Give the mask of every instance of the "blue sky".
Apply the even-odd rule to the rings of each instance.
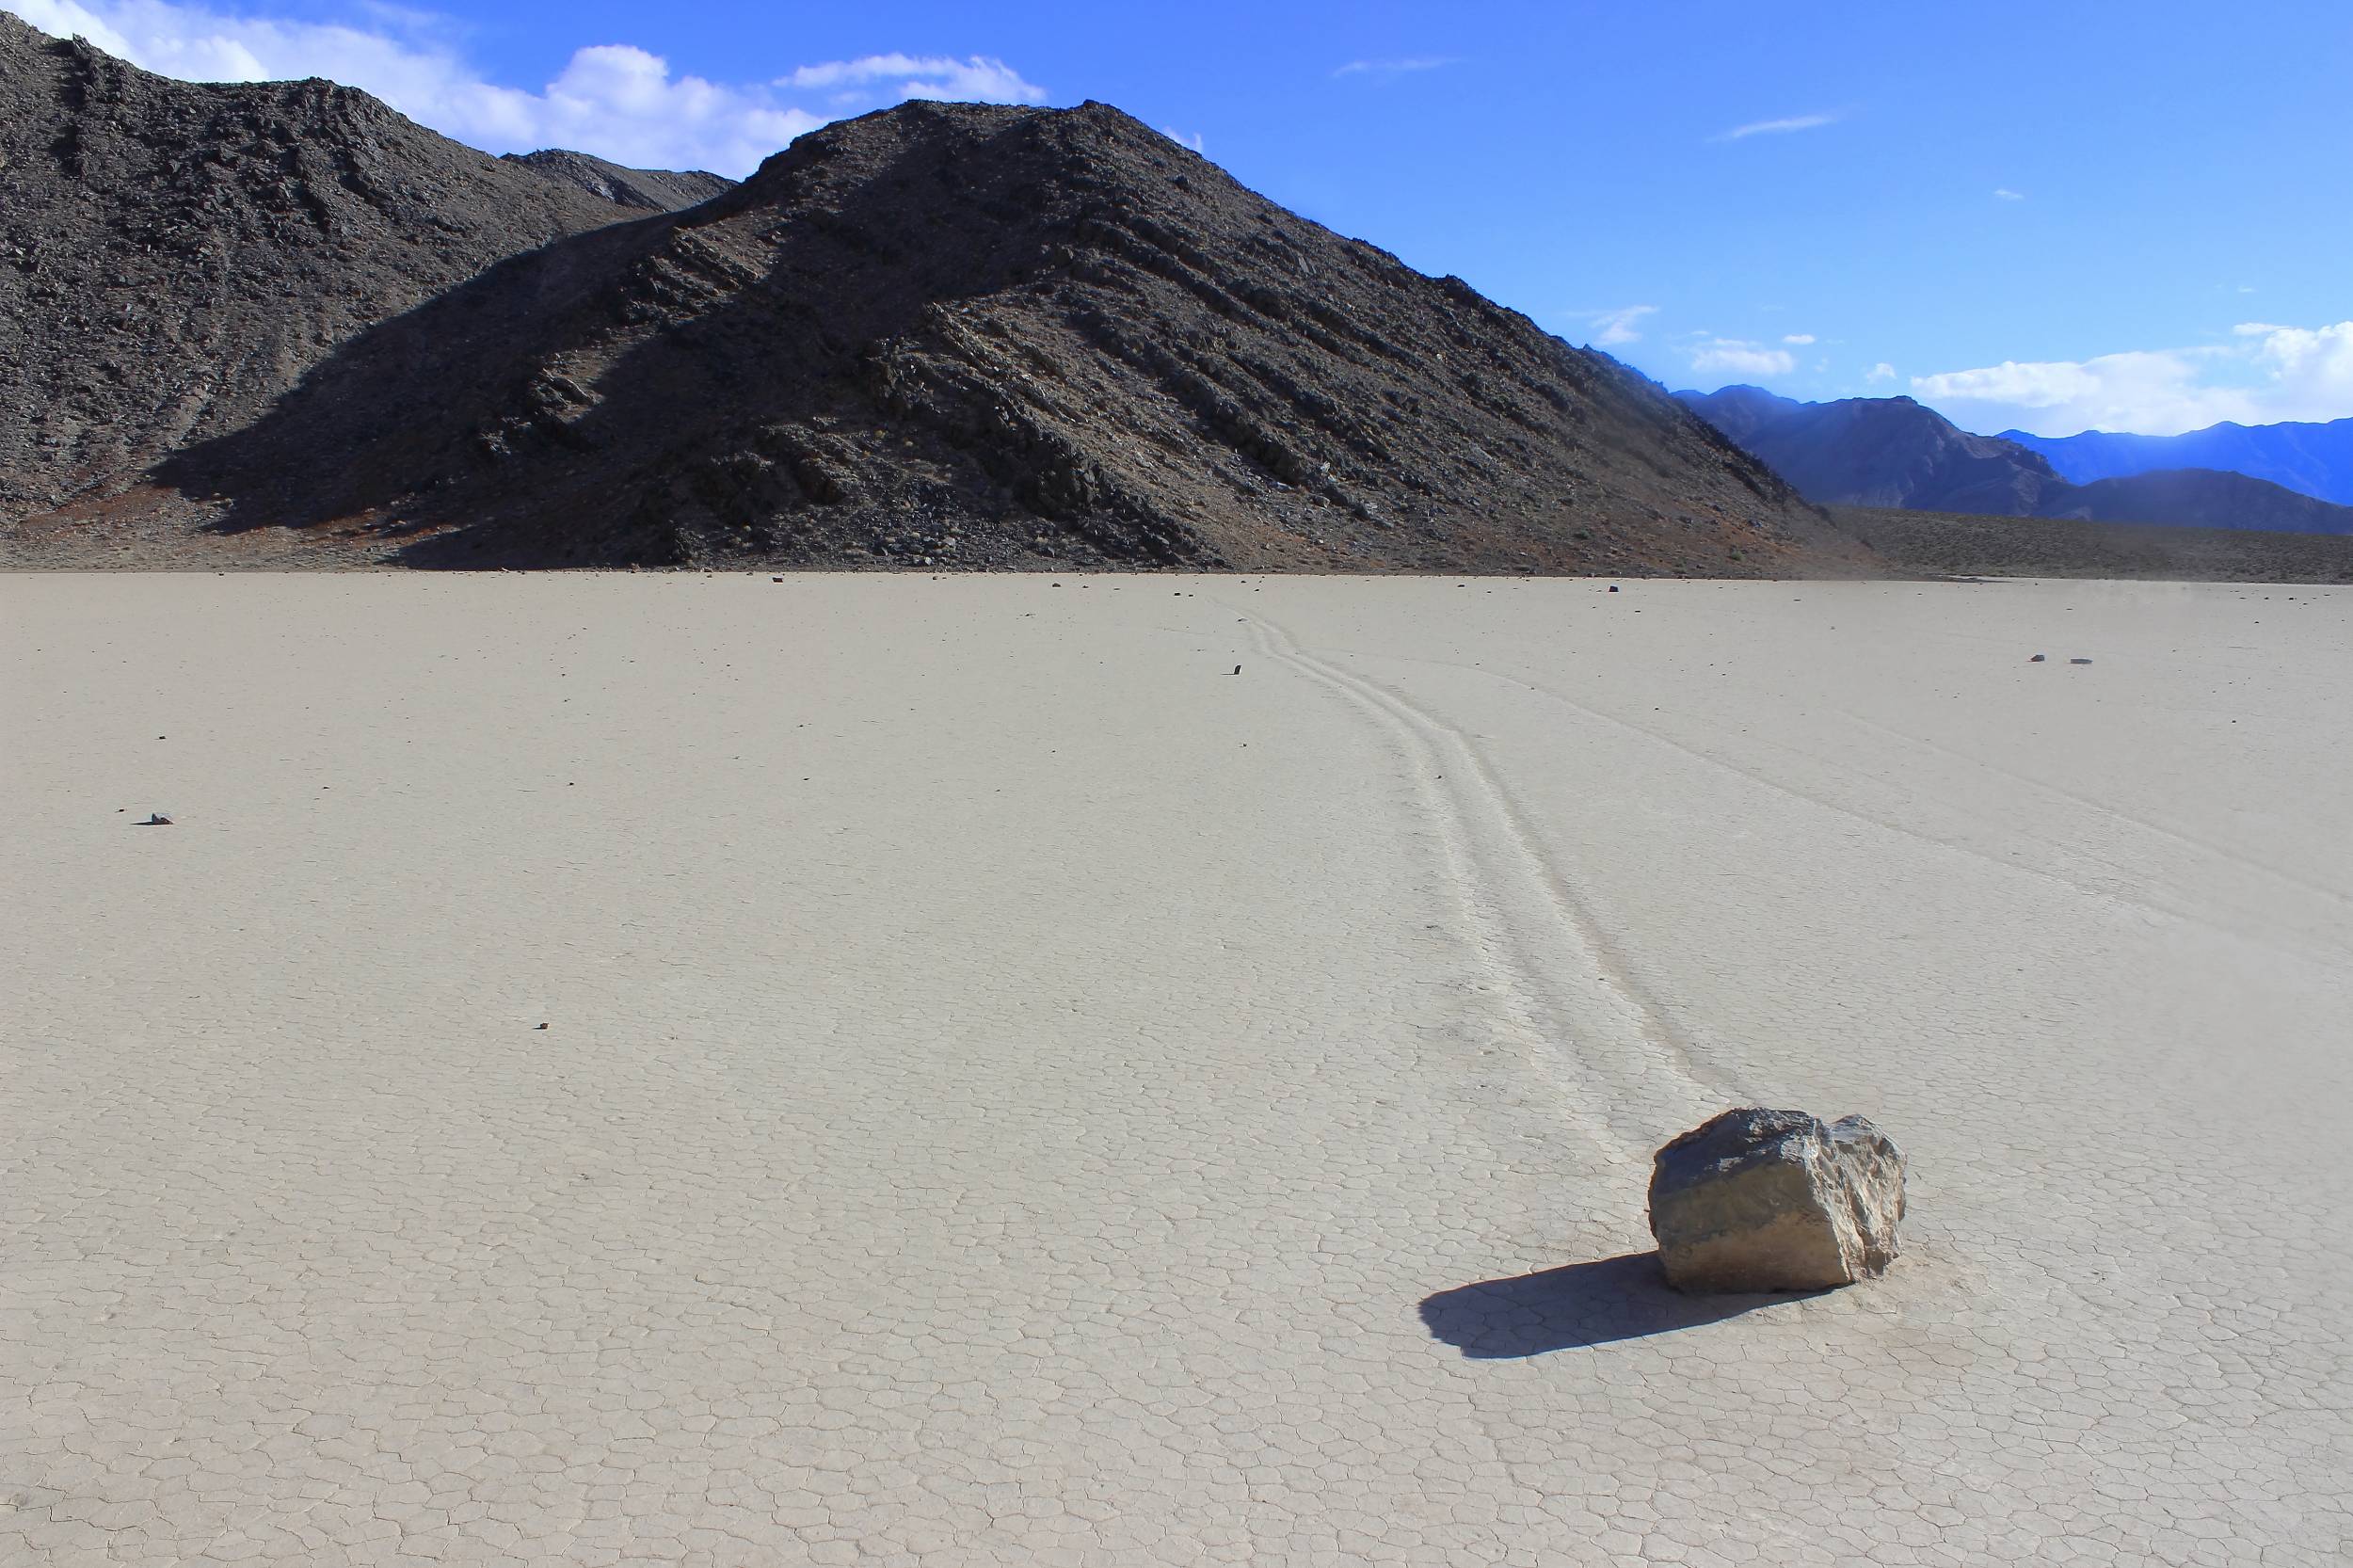
[[[629,161],[742,172],[801,128],[912,93],[1063,104],[1101,98],[1186,139],[1273,199],[1433,273],[1453,272],[1574,342],[1597,344],[1673,387],[1751,381],[1802,398],[1910,392],[1974,428],[2184,430],[2216,421],[2353,417],[2353,2],[2250,0],[2231,7],[2162,0],[1912,5],[1693,0],[1575,4],[935,4],[790,5],[449,0],[436,7],[136,0],[0,0],[51,32],[80,31],[152,68],[196,79],[324,73],[371,88],[426,123],[494,152],[561,143]]]

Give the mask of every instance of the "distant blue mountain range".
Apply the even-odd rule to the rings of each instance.
[[[2171,438],[2094,431],[2063,438],[2045,438],[2012,429],[1998,437],[2043,455],[2062,478],[2078,485],[2164,470],[2202,469],[2238,472],[2338,504],[2353,504],[2353,417],[2324,423],[2285,423],[2253,427],[2228,422]]]
[[[2218,466],[2197,466],[2172,443],[2195,440],[2089,435],[2047,443],[2012,432],[2001,438],[1969,434],[1908,396],[1804,404],[1751,386],[1730,386],[1708,394],[1689,390],[1673,394],[1816,503],[1974,514],[2238,529],[2353,535],[2353,508],[2268,478]],[[2045,451],[2084,442],[2147,442],[2130,461],[2080,479]],[[2281,430],[2353,434],[2350,420],[2329,425],[2216,428],[2256,438]]]

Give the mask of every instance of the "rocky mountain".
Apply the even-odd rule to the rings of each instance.
[[[2062,483],[2047,462],[2003,440],[1968,434],[1908,397],[1849,399],[1821,404],[1803,403],[1749,386],[1733,386],[1711,394],[1685,392],[1675,395],[1768,463],[1809,498],[1824,504],[2014,515],[2035,515],[2047,489]]]
[[[2064,438],[2044,438],[2015,430],[2003,432],[2001,438],[2043,456],[2062,477],[2079,485],[2168,470],[2204,469],[2240,473],[2339,505],[2353,505],[2353,417],[2323,423],[2287,423],[2250,426],[2227,422],[2170,438],[2093,431]]]
[[[78,41],[56,40],[0,12],[0,520],[119,487],[182,444],[241,428],[339,344],[515,254],[632,215],[571,180],[491,157],[419,128],[367,94],[322,81],[204,87],[151,75]]]
[[[634,169],[574,151],[549,150],[526,153],[503,155],[503,161],[517,164],[622,207],[647,212],[670,212],[696,205],[731,188],[736,182],[703,171],[681,172]]]
[[[2353,508],[2332,504],[2265,481],[2217,470],[2194,469],[2152,472],[2096,481],[2046,495],[2036,516],[2100,521],[2161,521],[2205,528],[2342,535],[2353,535]]]
[[[2353,508],[2332,505],[2241,473],[2201,470],[2144,472],[2081,485],[2068,482],[2041,453],[2003,438],[1971,435],[1907,396],[1806,404],[1746,385],[1707,393],[1686,391],[1675,395],[1820,504],[2261,531],[2353,533]]]
[[[740,186],[688,211],[574,236],[509,261],[352,341],[260,423],[171,459],[157,477],[218,510],[218,529],[299,528],[431,564],[1184,565],[1257,569],[1609,569],[1748,574],[1862,564],[1862,552],[1772,474],[1646,381],[1604,355],[1572,348],[1453,280],[1434,280],[1282,210],[1159,133],[1104,104],[1052,110],[916,103],[806,135]]]

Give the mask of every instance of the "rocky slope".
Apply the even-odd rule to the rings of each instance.
[[[1282,210],[1160,135],[1104,104],[1060,111],[913,103],[805,136],[738,188],[689,212],[575,237],[508,263],[350,344],[264,422],[167,464],[164,479],[225,509],[220,527],[329,528],[433,564],[1184,565],[1260,569],[1589,569],[1749,573],[1858,563],[1862,553],[1779,480],[1649,383],[1603,355],[1573,349],[1453,280],[1433,280]]]
[[[710,172],[645,170],[627,168],[591,155],[565,150],[548,150],[527,153],[503,155],[502,161],[516,164],[623,207],[644,212],[672,212],[698,204],[730,189],[736,182]]]
[[[1971,435],[1908,397],[1803,403],[1745,385],[1711,392],[1679,392],[1676,395],[1819,504],[2276,532],[2353,533],[2353,508],[2332,505],[2264,480],[2234,472],[2191,469],[2143,472],[2080,485],[2068,483],[2042,454],[2007,439]]]
[[[569,179],[477,152],[414,125],[365,93],[324,82],[202,87],[149,74],[82,43],[56,40],[0,12],[0,522],[120,486],[179,445],[242,427],[337,344],[521,250],[635,215]]]

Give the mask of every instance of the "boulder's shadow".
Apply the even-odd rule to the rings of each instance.
[[[1420,1304],[1420,1316],[1433,1336],[1475,1359],[1514,1358],[1592,1347],[1702,1326],[1818,1292],[1688,1296],[1666,1286],[1656,1251],[1630,1254],[1456,1288],[1431,1295]]]

